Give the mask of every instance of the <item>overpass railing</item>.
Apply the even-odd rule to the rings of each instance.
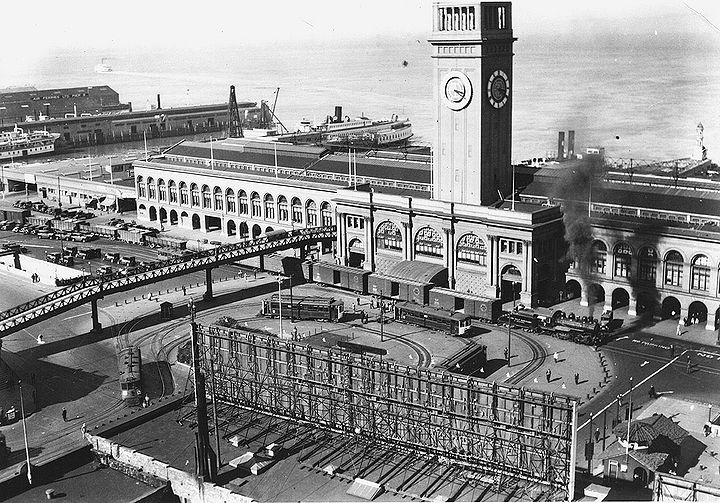
[[[0,337],[11,332],[13,328],[21,325],[26,326],[33,320],[45,319],[54,313],[64,311],[87,301],[166,279],[214,267],[259,255],[291,248],[314,242],[335,239],[336,226],[328,226],[293,230],[281,236],[261,237],[252,241],[224,245],[192,254],[149,263],[143,266],[138,266],[132,275],[124,275],[119,272],[107,275],[86,277],[78,282],[27,302],[0,313]]]

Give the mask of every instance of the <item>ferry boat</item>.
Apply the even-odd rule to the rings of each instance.
[[[372,148],[382,146],[388,146],[405,142],[413,135],[411,123],[407,120],[401,120],[394,114],[390,119],[380,120],[372,120],[363,116],[353,119],[346,116],[342,119],[342,107],[336,107],[335,115],[327,117],[326,123],[314,125],[308,120],[301,121],[298,131],[280,135],[275,138],[279,141],[294,143],[311,143],[315,144],[365,146]]]
[[[19,158],[36,155],[48,154],[55,151],[55,142],[62,135],[42,130],[26,132],[17,126],[11,131],[0,132],[0,160]]]
[[[95,65],[94,69],[96,73],[107,73],[112,72],[112,70],[111,66],[107,63],[105,58],[103,58],[99,64]]]

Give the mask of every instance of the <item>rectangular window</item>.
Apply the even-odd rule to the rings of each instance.
[[[656,278],[656,265],[655,261],[641,260],[639,264],[638,276],[640,281],[654,283]]]
[[[682,270],[683,268],[682,264],[671,263],[667,263],[665,271],[665,284],[672,286],[682,286]]]
[[[596,253],[592,261],[590,268],[590,273],[605,274],[606,272],[606,253]]]
[[[692,269],[692,278],[691,289],[698,290],[707,291],[708,287],[710,274],[709,273],[709,269],[702,267],[694,266]]]
[[[622,277],[626,278],[630,276],[630,257],[626,255],[616,254],[615,257],[615,277]]]

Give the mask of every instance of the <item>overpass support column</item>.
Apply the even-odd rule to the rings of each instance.
[[[98,307],[97,303],[97,299],[93,299],[91,302],[91,309],[92,329],[92,333],[98,334],[102,332],[102,327],[99,321]]]
[[[589,303],[589,285],[584,281],[580,281],[581,285],[581,293],[580,306],[584,307],[588,307]]]
[[[259,255],[259,268],[262,272],[263,271],[265,270],[264,255]]]
[[[305,260],[307,256],[307,250],[309,245],[304,245],[300,247],[300,260]]]
[[[14,253],[13,259],[14,257],[14,265],[15,269],[21,269],[21,265],[19,255],[19,253]]]
[[[628,316],[637,316],[637,297],[634,291],[635,290],[631,290],[629,297],[628,312]],[[612,303],[612,299],[610,303],[611,305]]]
[[[212,268],[207,268],[205,270],[206,280],[205,278],[206,287],[206,291],[203,295],[204,300],[209,300],[213,298],[212,275]]]

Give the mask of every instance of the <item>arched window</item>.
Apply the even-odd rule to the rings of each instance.
[[[148,194],[148,198],[153,200],[157,198],[156,186],[153,178],[152,177],[148,177],[147,182],[146,182]]]
[[[401,251],[403,242],[402,234],[399,228],[392,221],[384,221],[378,227],[376,233],[376,238],[377,248],[390,250]]]
[[[244,190],[240,190],[238,194],[238,198],[239,214],[247,215],[249,210],[247,194]]]
[[[281,221],[289,221],[288,204],[287,199],[282,195],[278,197],[278,219]]]
[[[274,219],[275,217],[274,199],[272,195],[266,194],[264,199],[265,215],[265,219]]]
[[[236,203],[235,194],[233,190],[229,188],[226,191],[226,204],[227,212],[230,213],[236,213]]]
[[[682,280],[684,260],[681,254],[674,250],[670,250],[665,256],[665,265],[664,284],[672,286],[682,286]]]
[[[223,195],[222,190],[221,188],[216,186],[213,190],[214,208],[216,210],[222,211],[223,209]]]
[[[333,216],[331,207],[329,202],[323,202],[321,205],[321,217],[323,226],[333,226]]]
[[[169,194],[169,202],[177,204],[178,202],[178,194],[177,187],[175,181],[171,180],[168,182]]]
[[[312,200],[308,200],[306,203],[306,218],[308,227],[313,227],[317,226],[318,217],[317,212],[317,208],[315,202]]]
[[[259,194],[256,192],[252,192],[251,196],[252,216],[260,218],[262,215],[262,203]]]
[[[188,205],[189,203],[189,194],[187,185],[185,182],[181,182],[179,187],[180,191],[180,204],[183,205]]]
[[[642,247],[638,254],[638,280],[651,283],[655,283],[658,256],[656,250],[651,247]]]
[[[211,194],[209,186],[203,184],[202,189],[202,207],[205,208],[211,208]]]
[[[158,200],[162,202],[163,201],[167,201],[167,191],[165,183],[163,179],[158,179],[157,186],[158,184]]]
[[[480,237],[472,233],[469,233],[462,236],[458,242],[457,247],[457,261],[485,266],[487,252],[485,243]]]
[[[239,227],[239,234],[240,238],[248,238],[249,236],[249,231],[247,223],[243,222],[242,222]]]
[[[428,226],[420,229],[417,233],[415,239],[415,254],[433,257],[442,257],[443,243],[441,236],[436,230]]]
[[[592,257],[590,265],[590,272],[600,274],[606,274],[607,246],[601,241],[597,240],[592,243]]]
[[[142,176],[138,176],[137,179],[137,189],[138,197],[143,198],[145,198],[147,193],[146,191],[146,187]]]
[[[198,184],[192,183],[191,186],[191,205],[194,206],[200,206],[200,193],[198,188]]]
[[[627,243],[621,242],[614,247],[614,259],[615,263],[614,272],[614,276],[627,278],[631,276],[632,254],[632,250]]]
[[[710,271],[710,262],[707,256],[701,254],[694,257],[691,263],[691,289],[696,290],[706,291],[709,289]]]
[[[302,224],[303,220],[303,210],[301,200],[295,197],[291,200],[291,206],[292,222],[298,224]]]

